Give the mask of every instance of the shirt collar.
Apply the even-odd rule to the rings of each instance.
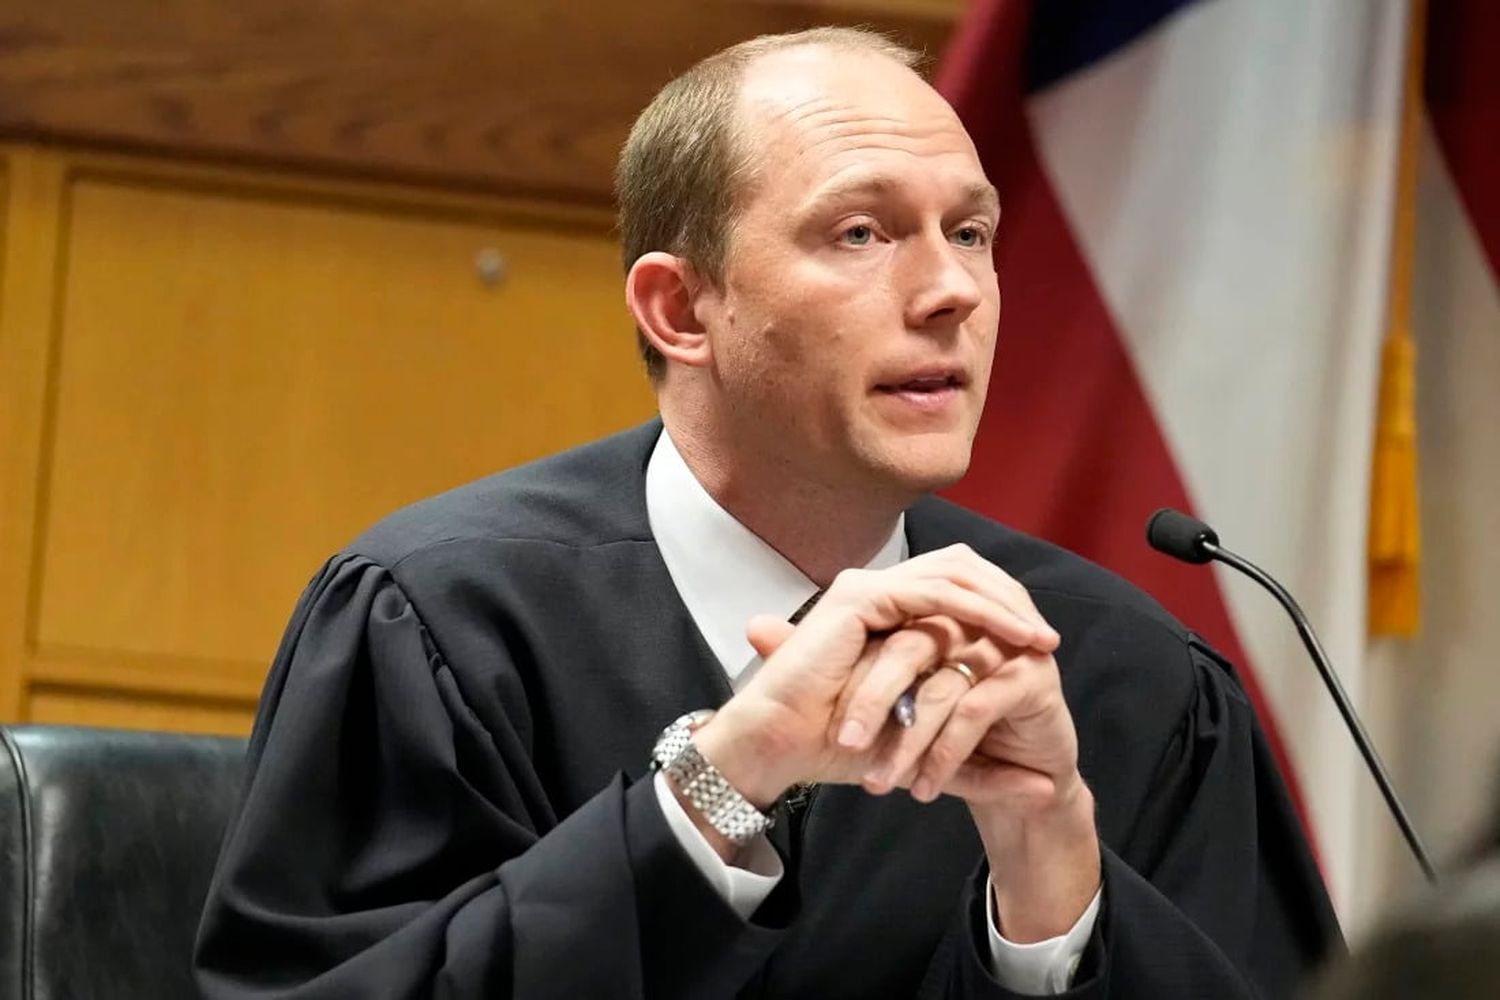
[[[757,656],[745,636],[746,622],[757,613],[789,617],[818,590],[817,585],[774,549],[723,509],[696,479],[664,428],[648,461],[645,477],[646,508],[650,526],[670,575],[688,611],[715,656],[733,681]],[[883,570],[907,558],[904,513],[897,518],[889,537],[865,568]]]

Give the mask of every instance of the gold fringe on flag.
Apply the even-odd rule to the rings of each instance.
[[[1410,5],[1388,305],[1388,330],[1383,347],[1374,445],[1367,554],[1368,570],[1368,630],[1371,636],[1413,636],[1421,625],[1419,575],[1421,548],[1418,491],[1415,348],[1411,327],[1416,230],[1417,166],[1421,125],[1425,0],[1412,0]]]
[[[1415,401],[1415,347],[1409,334],[1404,332],[1387,337],[1382,353],[1382,369],[1373,466],[1368,547],[1368,625],[1371,636],[1412,636],[1420,626],[1419,572],[1421,548],[1419,519]]]

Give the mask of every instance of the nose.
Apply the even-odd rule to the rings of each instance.
[[[980,270],[991,266],[988,255],[954,246],[943,233],[912,240],[904,249],[901,272],[906,288],[906,321],[909,329],[949,329],[961,324],[984,301]]]

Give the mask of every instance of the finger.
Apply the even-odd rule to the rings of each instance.
[[[756,615],[750,619],[746,631],[747,639],[758,655],[768,659],[795,630],[795,626],[784,619],[771,615]]]
[[[903,630],[924,635],[932,642],[932,653],[915,646],[922,641],[918,636],[904,636],[898,642],[914,646],[909,658],[903,650],[894,650],[889,658],[880,656],[861,680],[851,679],[844,690],[851,693],[841,704],[842,718],[855,720],[856,727],[840,726],[840,734],[848,733],[850,738],[865,737],[867,742],[842,744],[855,750],[867,745],[870,734],[881,726],[900,698],[907,693],[918,676],[943,663],[958,661],[967,665],[974,676],[982,678],[1001,669],[1006,657],[993,642],[986,638],[971,641],[957,624],[943,615],[914,620]]]
[[[857,691],[862,687],[879,656],[882,646],[890,635],[876,635],[868,638],[864,652],[850,670],[847,682],[839,694],[829,720],[830,730],[829,737],[830,743],[837,743],[837,732],[847,715],[848,706]]]
[[[885,637],[877,636],[868,638],[864,651],[851,668],[848,681],[842,689],[828,718],[826,737],[828,745],[846,752],[849,748],[838,745],[838,735],[844,720],[844,710],[853,692],[868,674],[878,656]],[[863,755],[844,757],[848,764],[847,780],[856,782],[867,766],[859,761],[866,755],[873,755],[874,747],[878,746],[884,734],[878,732]]]
[[[970,562],[978,582],[985,588],[985,592],[1035,623],[1038,628],[1038,642],[1032,645],[1040,652],[1051,653],[1057,648],[1061,638],[1038,608],[1026,587],[999,567],[975,554]]]
[[[823,598],[784,641],[755,679],[763,685],[788,685],[829,698],[830,707],[847,684],[851,669],[861,656],[869,636],[899,628],[911,620],[932,616],[947,616],[975,631],[1016,647],[1030,648],[1035,627],[1002,605],[943,578],[910,577],[887,571],[851,570],[839,574]],[[849,748],[865,747],[905,685],[929,664],[906,669],[904,678],[877,708],[862,708],[858,726],[851,728]]]
[[[918,629],[929,633],[942,651],[948,653],[962,646],[966,646],[976,641],[976,631],[965,627],[954,619],[945,615],[933,615],[915,619],[905,624],[907,628]]]
[[[837,737],[838,744],[847,749],[860,750],[867,748],[884,725],[897,700],[916,678],[938,662],[943,654],[941,634],[933,630],[909,626],[894,632],[882,640],[874,660],[857,684],[852,679],[845,689],[852,690]],[[922,706],[918,703],[917,712],[920,720]]]
[[[909,784],[929,745],[942,728],[954,706],[968,689],[968,682],[954,671],[939,670],[922,681],[916,688],[917,713],[915,723],[909,728],[899,730],[889,744],[883,747],[866,773],[862,785],[873,794],[885,794],[900,784]],[[923,802],[937,796],[934,790]]]
[[[860,571],[863,575],[851,578],[849,586],[839,588],[847,576],[840,574],[824,599],[803,622],[804,628],[814,623],[815,618],[832,599],[837,607],[854,608],[868,631],[882,631],[897,628],[914,619],[937,615],[948,615],[963,625],[972,626],[1001,642],[1023,648],[1032,648],[1037,640],[1037,626],[1035,622],[990,597],[941,576],[907,576]],[[830,606],[828,616],[819,621],[831,621],[833,610]]]
[[[1033,625],[1036,630],[1036,638],[1032,646],[1042,652],[1053,652],[1060,641],[1060,636],[1040,612],[1025,587],[999,567],[980,556],[970,547],[961,543],[908,561],[914,570],[927,574],[936,573],[1003,605]],[[918,565],[917,559],[926,560]]]
[[[970,802],[1007,806],[1019,813],[1032,812],[1052,802],[1056,793],[1056,782],[1050,775],[1016,764],[973,757],[961,765],[942,791]]]
[[[962,765],[969,761],[992,728],[1026,699],[1031,680],[1025,672],[1013,672],[987,678],[963,695],[948,714],[941,732],[937,733],[923,756],[913,789],[917,798],[933,797],[951,781]]]

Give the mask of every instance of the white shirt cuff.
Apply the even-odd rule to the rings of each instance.
[[[1063,935],[1031,944],[1015,944],[1001,935],[995,909],[993,886],[986,881],[986,922],[992,962],[992,973],[1001,985],[1015,993],[1040,996],[1060,994],[1071,988],[1072,981],[1095,926],[1102,898],[1102,886],[1073,927]]]
[[[767,837],[762,834],[745,844],[738,857],[739,865],[727,864],[709,843],[686,813],[663,773],[657,771],[654,782],[658,802],[669,827],[699,870],[740,919],[747,920],[785,875],[782,861]]]

